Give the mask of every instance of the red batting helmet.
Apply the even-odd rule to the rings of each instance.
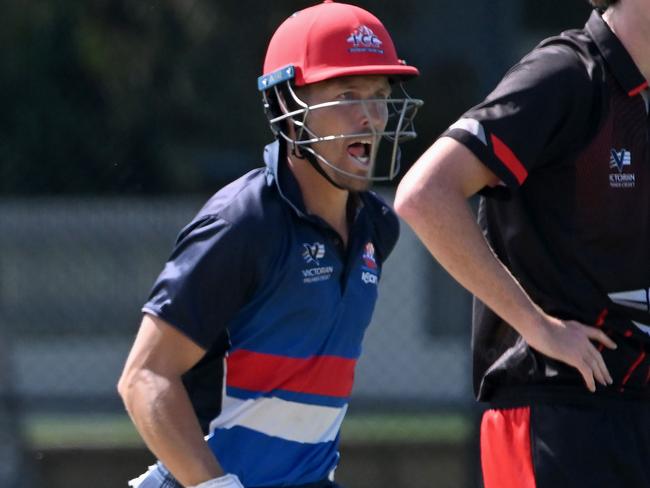
[[[292,76],[296,86],[300,86],[342,76],[361,75],[383,75],[403,77],[410,77],[419,75],[418,70],[398,58],[393,41],[382,23],[371,13],[357,6],[325,0],[324,3],[296,12],[277,29],[269,44],[264,64],[263,75],[259,79],[258,89],[264,90],[278,82],[287,80],[287,76]],[[281,70],[289,66],[293,67],[293,73],[287,74]]]

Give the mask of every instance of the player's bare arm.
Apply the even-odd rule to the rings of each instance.
[[[612,383],[612,379],[600,353],[591,341],[597,341],[609,348],[616,348],[614,342],[600,330],[574,321],[562,321],[546,314],[536,306],[509,271],[497,258],[484,237],[466,199],[485,187],[498,184],[498,178],[464,146],[452,139],[443,137],[424,153],[403,179],[398,188],[395,203],[396,212],[411,226],[430,252],[455,279],[487,305],[519,332],[529,345],[545,355],[564,362],[578,369],[590,391],[595,391],[595,380],[604,385]]]
[[[192,486],[222,475],[222,470],[204,440],[201,429],[181,380],[181,375],[187,371],[203,357],[205,351],[173,327],[161,319],[146,313],[118,384],[118,390],[137,429],[149,448],[174,474],[184,486]]]

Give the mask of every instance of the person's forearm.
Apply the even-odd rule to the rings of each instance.
[[[398,195],[396,206],[399,214],[412,228],[430,252],[455,279],[523,335],[535,326],[540,312],[516,280],[495,255],[482,234],[475,217],[464,195],[441,184],[426,191],[420,191],[415,195]],[[402,183],[408,187],[409,181]]]
[[[206,443],[186,392],[180,380],[175,381],[159,376],[148,370],[140,370],[122,387],[122,395],[128,411],[140,434],[150,449],[166,466],[175,477],[185,486],[191,486],[224,474]]]

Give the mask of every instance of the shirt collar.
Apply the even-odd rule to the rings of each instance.
[[[586,30],[589,35],[594,41],[603,57],[606,61],[616,79],[630,97],[638,95],[644,90],[648,88],[648,81],[643,76],[625,48],[603,19],[598,11],[594,10],[591,15],[586,25]]]
[[[286,153],[278,140],[265,146],[264,153],[264,159],[267,170],[267,183],[269,186],[275,184],[282,199],[302,218],[323,223],[325,222],[318,217],[308,214],[305,207],[300,187],[297,180],[286,164],[280,162],[286,158]],[[355,220],[364,204],[361,194],[351,193],[348,199],[348,218],[350,222]]]
[[[267,169],[267,185],[275,184],[281,197],[300,217],[309,218],[306,211],[300,188],[298,182],[293,174],[288,168],[287,164],[280,161],[286,158],[286,153],[282,148],[280,141],[277,140],[272,143],[265,146],[264,153],[264,159]]]

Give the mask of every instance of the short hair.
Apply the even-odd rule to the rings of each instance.
[[[618,2],[618,0],[589,0],[589,2],[592,6],[601,10],[605,10],[606,9],[610,6]]]

